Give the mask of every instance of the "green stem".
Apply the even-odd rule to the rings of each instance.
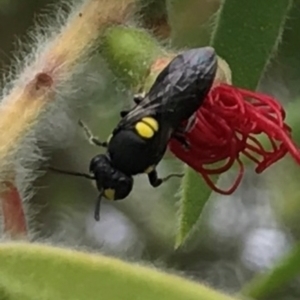
[[[228,63],[232,72],[233,85],[250,89],[255,89],[269,61],[272,54],[280,41],[284,23],[292,1],[288,0],[276,1],[276,3],[272,0],[258,1],[224,0],[216,19],[216,26],[212,35],[210,45],[214,47],[219,55]],[[179,225],[177,233],[176,246],[180,246],[186,239],[192,231],[196,224],[206,203],[210,197],[211,193],[203,179],[192,170],[190,168],[186,168],[184,180],[182,182],[181,203],[179,221]],[[219,176],[214,176],[214,182],[218,182]]]

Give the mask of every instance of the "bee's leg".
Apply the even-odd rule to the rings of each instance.
[[[144,98],[145,96],[145,93],[138,93],[140,94],[136,94],[133,96],[133,100],[137,106]],[[128,114],[130,110],[122,110],[120,113],[121,118],[123,118]]]
[[[79,124],[83,129],[87,138],[91,144],[102,147],[107,147],[107,142],[101,142],[98,138],[94,136],[90,129],[80,120],[79,119]]]
[[[133,97],[133,101],[136,102],[134,103],[138,105],[144,98],[145,97],[144,93],[139,93],[141,94],[135,94]],[[121,118],[123,118],[128,114],[130,110],[122,110],[120,113]]]
[[[134,100],[135,104],[137,104],[141,103],[145,96],[145,93],[138,93],[140,94],[135,94],[133,97],[133,102]]]
[[[120,113],[121,118],[124,118],[129,112],[129,110],[122,110]]]
[[[161,185],[163,183],[167,181],[171,178],[173,177],[177,177],[181,178],[185,175],[181,173],[174,173],[170,174],[167,176],[163,178],[159,178],[156,170],[154,170],[148,174],[148,178],[150,183],[153,187],[157,187]]]

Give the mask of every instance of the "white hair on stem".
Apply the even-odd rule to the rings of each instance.
[[[134,0],[81,0],[74,3],[63,2],[55,10],[55,17],[51,19],[47,15],[42,22],[38,19],[35,26],[28,35],[29,39],[20,47],[10,72],[3,78],[0,107],[0,197],[3,204],[6,200],[8,186],[14,186],[19,194],[19,201],[30,198],[32,194],[30,187],[33,180],[40,175],[37,171],[39,164],[45,157],[44,152],[37,147],[37,142],[43,141],[43,145],[48,146],[57,139],[68,134],[71,127],[67,112],[72,111],[72,101],[75,95],[81,92],[81,88],[85,83],[84,73],[91,54],[95,48],[98,37],[105,28],[113,23],[121,23],[127,17]],[[3,218],[13,219],[13,207],[4,209],[3,205]]]

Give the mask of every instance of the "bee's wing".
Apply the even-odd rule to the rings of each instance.
[[[149,92],[143,100],[133,108],[129,112],[119,123],[115,132],[121,129],[132,129],[135,123],[145,117],[152,117],[156,119],[160,125],[160,129],[164,129],[160,133],[162,143],[166,144],[168,137],[168,132],[172,129],[171,126],[177,126],[183,117],[191,115],[204,99],[214,79],[217,65],[217,59],[214,50],[208,47],[188,50],[177,56],[162,71],[158,76],[155,81]],[[172,125],[169,121],[173,118]]]
[[[171,85],[169,73],[171,72],[170,67],[174,68],[172,63],[165,67],[162,71],[158,76],[155,81],[150,90],[143,100],[129,111],[129,112],[119,123],[118,127],[125,128],[130,128],[134,123],[138,121],[142,118],[147,116],[151,116],[155,118],[160,118],[156,121],[161,122],[168,110],[168,102],[170,99],[170,93]]]
[[[159,123],[163,122],[164,114],[168,111],[166,106],[168,98],[165,89],[165,85],[164,81],[156,80],[149,92],[141,102],[131,109],[127,115],[121,119],[117,127],[118,128],[131,128],[133,125],[144,117],[151,117],[156,118]],[[160,75],[165,72],[165,69]]]
[[[157,113],[157,110],[160,109],[161,104],[160,102],[155,100],[151,102],[148,98],[147,95],[144,100],[140,103],[131,109],[126,116],[123,117],[119,122],[116,128],[116,130],[123,129],[129,129],[133,127],[136,122],[140,121],[143,117],[147,117],[150,116],[155,117]]]

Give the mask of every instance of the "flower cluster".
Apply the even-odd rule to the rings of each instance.
[[[185,133],[185,137],[190,146],[188,149],[174,139],[170,140],[169,147],[174,155],[202,175],[207,184],[215,191],[222,194],[231,194],[238,186],[243,176],[244,170],[244,166],[240,156],[241,153],[253,161],[256,165],[256,172],[260,173],[282,158],[289,152],[300,165],[300,152],[291,139],[291,128],[284,122],[285,114],[283,107],[272,97],[261,93],[253,92],[222,83],[213,87],[205,100],[203,104],[195,114],[193,124]],[[221,174],[230,169],[236,161],[239,166],[239,173],[234,183],[230,189],[226,191],[219,189],[214,183],[210,176]],[[265,134],[271,143],[269,148],[264,147],[258,138],[259,134]]]

